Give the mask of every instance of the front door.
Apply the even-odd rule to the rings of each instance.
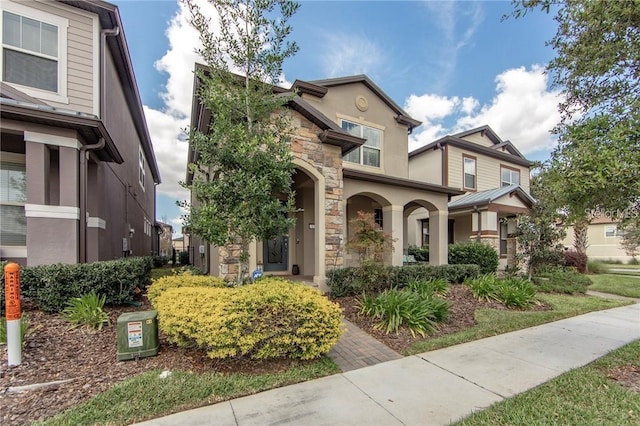
[[[288,236],[278,236],[273,239],[268,240],[263,242],[263,254],[264,270],[265,272],[272,271],[288,271]]]

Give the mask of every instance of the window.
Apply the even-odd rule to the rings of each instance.
[[[2,225],[0,228],[0,245],[5,246],[26,246],[26,220],[24,206],[26,195],[26,186],[24,157],[13,154],[3,153],[3,160],[0,164],[0,222]],[[5,161],[14,156],[23,158],[15,162]]]
[[[44,99],[68,103],[66,96],[66,30],[68,26],[68,20],[54,15],[47,14],[20,4],[4,2],[2,14],[2,53],[0,58],[2,77],[3,81],[23,86],[28,94]]]
[[[508,223],[505,221],[501,221],[500,224],[500,256],[507,256],[507,251],[508,251],[507,247],[508,229]]]
[[[139,147],[139,182],[143,190],[145,189],[145,179],[146,175],[145,166],[145,157],[141,147]]]
[[[521,171],[505,167],[501,167],[501,186],[503,187],[513,185],[520,185],[520,172]]]
[[[383,227],[383,210],[380,208],[375,208],[374,211],[374,220],[377,225],[382,229]]]
[[[464,178],[464,188],[469,189],[476,190],[476,158],[468,156],[463,156]]]
[[[382,140],[382,131],[374,128],[342,120],[342,129],[355,136],[366,139],[365,144],[343,157],[344,161],[375,167],[380,167],[381,150]]]
[[[422,246],[424,247],[428,247],[429,245],[429,219],[423,219],[422,221],[421,219],[422,237]]]
[[[618,229],[616,225],[607,225],[609,226],[605,226],[605,238],[612,238],[621,237],[623,233]]]

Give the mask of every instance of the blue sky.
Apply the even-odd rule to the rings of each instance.
[[[300,11],[292,18],[293,38],[300,46],[299,53],[284,64],[284,78],[288,81],[317,79],[365,73],[410,114],[424,123],[411,137],[409,149],[414,149],[439,137],[488,123],[502,138],[511,140],[530,160],[542,160],[548,157],[554,142],[549,132],[558,121],[558,90],[551,87],[543,68],[555,53],[544,44],[554,35],[556,26],[551,16],[534,11],[522,19],[501,21],[501,17],[513,9],[509,1],[302,1]],[[185,175],[186,143],[180,140],[181,130],[188,125],[197,35],[188,23],[182,6],[176,1],[124,1],[113,1],[119,7],[163,181],[158,188],[157,220],[165,219],[179,229],[181,212],[174,201],[188,197],[177,183]]]

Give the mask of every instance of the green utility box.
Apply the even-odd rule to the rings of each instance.
[[[117,322],[117,360],[119,361],[140,358],[157,355],[159,348],[157,321],[157,312],[153,310],[149,311],[144,311],[125,313],[119,316]]]

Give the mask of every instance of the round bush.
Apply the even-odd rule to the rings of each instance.
[[[495,273],[499,264],[499,259],[498,254],[494,248],[487,244],[476,242],[466,242],[462,243],[457,243],[449,245],[448,250],[448,264],[475,264],[480,266],[482,274],[488,274]]]
[[[181,346],[203,348],[211,358],[223,358],[245,356],[255,359],[286,357],[304,359],[313,359],[327,352],[335,345],[342,332],[342,314],[339,306],[331,302],[318,291],[305,285],[267,277],[253,284],[234,288],[185,287],[168,289],[160,294],[154,303],[158,313],[159,327],[171,341]]]
[[[152,285],[148,287],[147,296],[152,305],[155,307],[155,300],[165,291],[173,288],[194,287],[225,287],[226,285],[225,281],[221,278],[217,277],[196,275],[195,276],[188,272],[178,275],[165,276],[153,281]]]

